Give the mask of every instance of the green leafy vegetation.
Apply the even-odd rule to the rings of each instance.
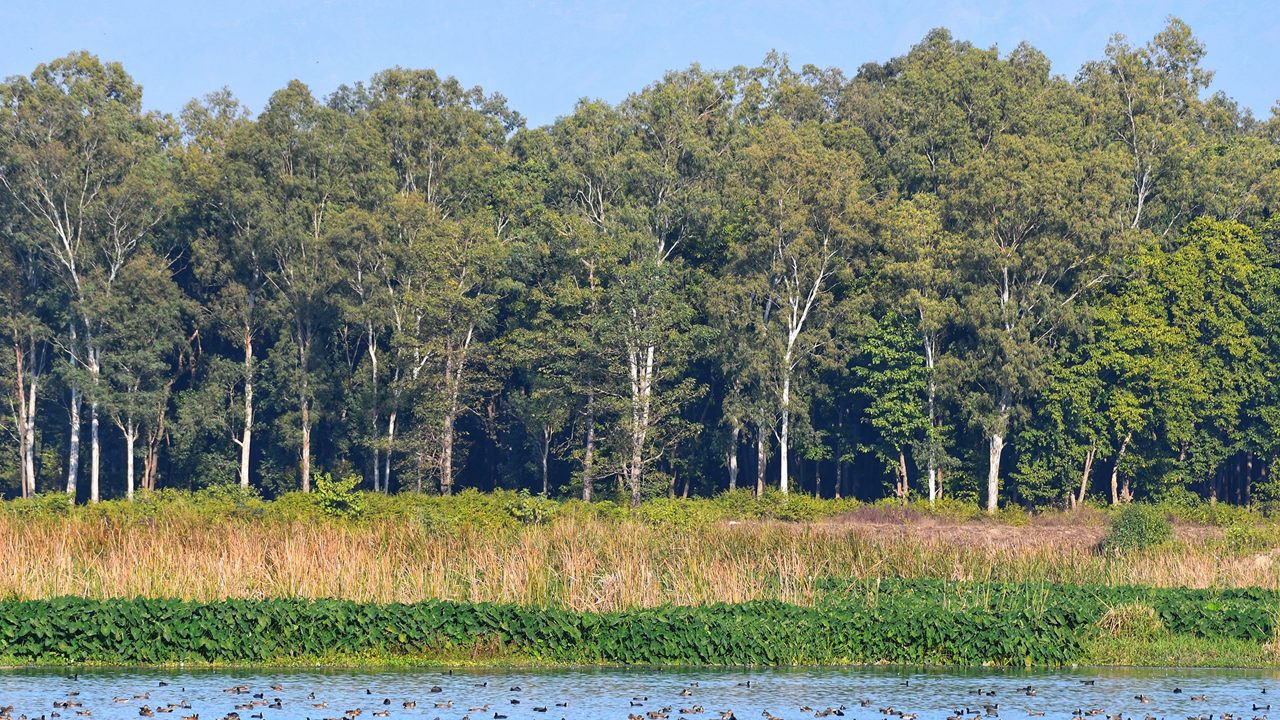
[[[442,657],[478,651],[555,662],[583,662],[736,665],[879,662],[1026,665],[1059,665],[1082,660],[1101,623],[1111,629],[1107,635],[1154,640],[1166,628],[1180,636],[1261,643],[1275,629],[1277,596],[1274,592],[1165,590],[894,581],[848,585],[812,608],[769,602],[588,613],[508,605],[437,602],[379,605],[327,600],[229,601],[205,604],[163,600],[89,600],[69,597],[0,604],[0,656],[33,661],[161,663],[165,662],[253,662],[346,655]],[[1142,598],[1150,605],[1132,602],[1108,608],[1104,602],[1121,597]]]
[[[1117,513],[1112,521],[1111,529],[1105,541],[1105,547],[1108,552],[1117,553],[1148,550],[1161,546],[1172,538],[1172,527],[1167,517],[1156,507],[1139,504],[1126,506]]]

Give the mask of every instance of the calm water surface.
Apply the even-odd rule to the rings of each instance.
[[[197,714],[203,720],[218,720],[235,711],[242,720],[273,720],[342,718],[346,712],[359,710],[358,720],[382,717],[409,720],[543,719],[624,720],[630,715],[666,711],[673,720],[680,717],[718,719],[721,711],[732,710],[737,718],[756,720],[765,712],[786,719],[814,717],[815,710],[846,706],[844,718],[881,720],[889,706],[924,720],[943,720],[958,710],[983,713],[982,706],[998,704],[999,720],[1022,720],[1042,711],[1046,720],[1069,720],[1077,710],[1098,710],[1140,720],[1147,716],[1176,720],[1229,713],[1237,720],[1264,718],[1273,699],[1280,720],[1280,675],[1274,671],[1158,669],[1148,670],[1082,669],[1026,672],[921,670],[906,668],[800,668],[744,670],[702,669],[630,669],[435,671],[269,671],[93,670],[0,670],[0,707],[13,705],[10,717],[51,718],[137,719],[144,706],[152,710],[173,704],[190,704],[153,717],[174,720]],[[253,693],[263,693],[266,703],[278,698],[282,707],[235,708],[253,702]],[[55,710],[53,702],[71,698],[82,706]],[[250,690],[236,695],[225,690],[244,685]],[[1146,704],[1134,696],[1150,696]]]

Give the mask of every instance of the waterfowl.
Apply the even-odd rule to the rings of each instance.
[[[1190,699],[1193,701],[1202,702],[1207,702],[1207,696],[1202,694],[1200,695],[1192,695]]]
[[[412,709],[416,708],[416,701],[404,701],[401,706],[405,709]]]
[[[1037,711],[1038,710],[1028,710],[1028,717],[1045,717],[1045,711],[1041,710]]]
[[[1095,680],[1091,679],[1087,680],[1081,680],[1080,682],[1082,685],[1091,686],[1095,685]]]
[[[692,691],[687,688],[682,690],[677,694],[681,697],[689,697],[692,695]]]
[[[531,709],[535,712],[540,712],[545,713],[549,709],[545,706],[536,706]]]
[[[149,706],[143,705],[138,709],[138,715],[142,717],[154,717],[155,713]]]
[[[1138,695],[1133,698],[1144,704],[1149,703],[1150,697],[1143,694]]]
[[[381,710],[379,711],[372,712],[372,716],[377,717],[390,717],[390,710]]]
[[[1262,706],[1253,703],[1252,707],[1252,711],[1256,712],[1262,710],[1268,711],[1271,709],[1271,705],[1269,704]]]

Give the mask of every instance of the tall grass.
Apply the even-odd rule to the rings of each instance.
[[[650,606],[773,599],[809,606],[823,591],[823,579],[894,577],[1202,587],[1280,587],[1280,565],[1265,548],[1238,549],[1211,532],[1201,532],[1144,554],[1105,557],[1095,549],[1106,528],[1095,522],[1034,521],[1028,526],[859,514],[794,522],[766,518],[732,522],[714,514],[682,516],[679,504],[632,514],[613,506],[548,506],[545,512],[495,512],[493,502],[544,502],[520,497],[504,499],[414,500],[411,510],[390,509],[371,499],[362,520],[331,518],[308,511],[304,500],[231,500],[221,505],[174,500],[129,506],[117,503],[72,512],[10,508],[0,515],[0,598],[33,599],[64,595],[98,598],[147,596],[209,601],[227,598],[326,597],[385,603],[440,599],[513,603],[601,611]],[[515,517],[535,517],[536,524],[521,524]]]

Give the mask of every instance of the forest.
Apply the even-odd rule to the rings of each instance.
[[[674,70],[617,104],[584,99],[549,126],[531,128],[503,97],[427,70],[389,69],[320,98],[296,80],[276,92],[256,117],[227,89],[190,102],[177,116],[144,110],[141,88],[122,66],[77,51],[0,84],[0,380],[4,388],[0,485],[7,497],[66,492],[78,503],[130,497],[148,490],[240,485],[270,497],[332,484],[385,493],[512,489],[586,500],[705,496],[742,488],[848,498],[969,501],[989,509],[1188,499],[1265,506],[1280,498],[1280,259],[1280,104],[1265,121],[1213,88],[1203,44],[1174,18],[1144,45],[1117,35],[1071,78],[1052,72],[1047,56],[1025,44],[1002,54],[933,30],[904,55],[849,71],[793,66],[776,54],[754,67]]]

